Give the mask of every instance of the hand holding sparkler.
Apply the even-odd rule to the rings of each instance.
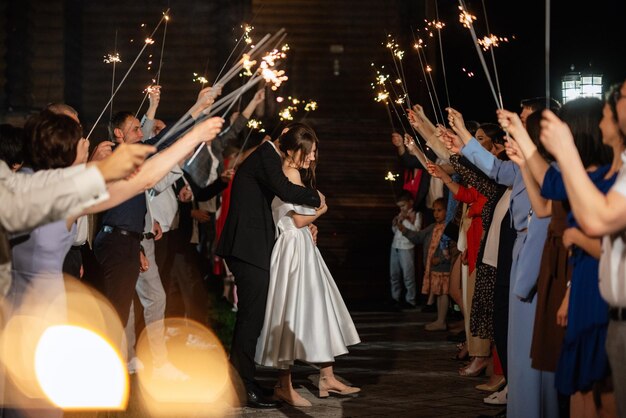
[[[567,152],[575,149],[574,140],[571,131],[566,123],[562,122],[551,110],[544,110],[542,113],[540,140],[548,152],[552,154],[557,160]]]
[[[505,143],[505,147],[506,153],[510,160],[512,161],[522,169],[525,165],[526,161],[517,141],[510,137]]]
[[[115,143],[111,141],[105,141],[107,140],[101,142],[96,146],[89,159],[89,161],[99,161],[107,157],[112,154]]]
[[[437,136],[438,140],[442,142],[451,153],[455,154],[459,154],[461,149],[464,145],[463,141],[455,134],[449,130],[441,126],[437,129]]]
[[[518,114],[517,113],[508,111],[500,108],[497,112],[498,122],[503,129],[515,137],[527,132],[526,131]]]
[[[428,137],[432,135],[435,131],[435,127],[425,114],[422,106],[418,104],[415,104],[412,109],[407,109],[409,121],[414,128],[424,137]]]
[[[216,98],[221,94],[222,90],[222,84],[216,84],[216,85],[204,88],[199,92],[197,100],[195,105],[191,108],[189,112],[195,120],[202,112],[206,113],[207,110],[210,109]]]
[[[235,173],[235,169],[234,168],[230,168],[221,173],[220,177],[223,183],[229,183],[233,178]]]
[[[154,119],[158,107],[160,103],[160,90],[161,86],[157,85],[147,87],[147,92],[149,100],[149,107],[146,113],[146,117],[149,119]]]
[[[472,136],[470,132],[466,128],[462,114],[458,111],[450,107],[446,109],[448,112],[448,121],[450,126],[453,130],[460,138],[465,144],[471,140]]]
[[[221,131],[224,121],[221,117],[212,117],[196,125],[189,133],[197,144],[196,145],[203,143],[210,143],[217,135]]]
[[[404,143],[408,152],[412,155],[416,157],[422,165],[422,166],[426,167],[429,161],[422,149],[416,143],[415,139],[410,135],[407,132],[404,136]]]
[[[156,148],[151,146],[140,144],[120,144],[110,156],[94,163],[101,173],[106,182],[121,180],[126,178],[137,170],[143,163],[148,156],[156,152]]]

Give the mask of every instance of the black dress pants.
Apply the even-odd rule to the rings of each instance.
[[[511,228],[510,213],[508,210],[501,224],[496,278],[494,294],[494,311],[493,316],[494,340],[504,373],[505,377],[507,376],[508,366],[507,358],[508,336],[508,324],[510,281],[510,274],[513,256],[512,256],[513,248],[517,234],[514,228]]]
[[[137,238],[114,233],[107,233],[100,231],[96,237],[94,244],[94,253],[101,267],[103,279],[100,290],[113,306],[118,314],[124,327],[128,320],[131,303],[135,294],[135,287],[138,279],[140,263],[140,242]]]
[[[231,348],[230,361],[238,372],[248,391],[257,387],[254,379],[255,369],[254,356],[255,356],[257,340],[262,329],[265,315],[267,296],[269,285],[269,271],[234,257],[227,257],[226,262],[234,276],[237,287],[238,303],[238,310]]]

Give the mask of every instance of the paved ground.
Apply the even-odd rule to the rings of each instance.
[[[429,333],[423,330],[423,325],[433,319],[432,315],[416,312],[391,313],[387,312],[352,313],[363,343],[351,348],[350,354],[339,358],[336,364],[336,373],[353,385],[362,387],[362,392],[358,398],[339,399],[335,398],[322,400],[316,397],[316,386],[310,381],[316,378],[316,369],[304,365],[294,369],[295,383],[299,385],[298,392],[313,403],[313,407],[297,409],[287,405],[277,410],[257,410],[246,408],[233,412],[233,416],[240,415],[257,418],[266,417],[475,417],[481,414],[494,415],[502,408],[483,405],[482,398],[487,395],[473,388],[487,378],[471,378],[458,376],[457,369],[460,364],[451,358],[456,351],[454,344],[445,341],[446,332]],[[275,372],[264,370],[259,373],[261,380],[271,387],[275,378]]]
[[[419,312],[355,312],[353,316],[363,343],[351,348],[350,354],[340,357],[335,366],[336,374],[351,384],[362,388],[361,396],[354,398],[339,398],[319,399],[316,395],[316,387],[313,382],[318,377],[316,368],[306,365],[297,365],[294,369],[294,381],[299,393],[312,402],[313,407],[297,409],[285,404],[281,409],[263,410],[244,408],[230,408],[229,418],[242,416],[251,418],[280,417],[443,417],[475,417],[481,414],[492,416],[502,409],[483,404],[482,399],[486,394],[476,390],[474,386],[485,381],[486,377],[475,378],[459,377],[457,370],[461,363],[451,359],[456,351],[454,344],[446,341],[446,332],[427,332],[423,330],[423,325],[433,319],[433,315]],[[66,413],[65,418],[143,418],[152,416],[141,405],[137,398],[137,383],[133,378],[130,402],[127,411],[114,413]],[[257,375],[263,386],[272,387],[277,373],[270,369],[261,369]],[[178,410],[175,418],[204,418],[212,416],[211,411],[194,410],[191,414]]]

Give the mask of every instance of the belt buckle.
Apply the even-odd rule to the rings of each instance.
[[[114,228],[110,226],[106,225],[104,226],[103,226],[102,230],[104,231],[102,232],[108,233],[112,233],[114,232]]]

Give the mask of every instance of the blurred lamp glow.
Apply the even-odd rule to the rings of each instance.
[[[52,403],[63,409],[125,409],[128,398],[128,379],[125,366],[119,354],[104,338],[90,330],[76,326],[60,325],[47,328],[42,335],[38,343],[35,354],[35,372],[39,383],[43,391]]]
[[[593,97],[601,99],[603,98],[603,76],[600,74],[583,74],[575,72],[570,72],[562,77],[562,104],[581,97]]]

